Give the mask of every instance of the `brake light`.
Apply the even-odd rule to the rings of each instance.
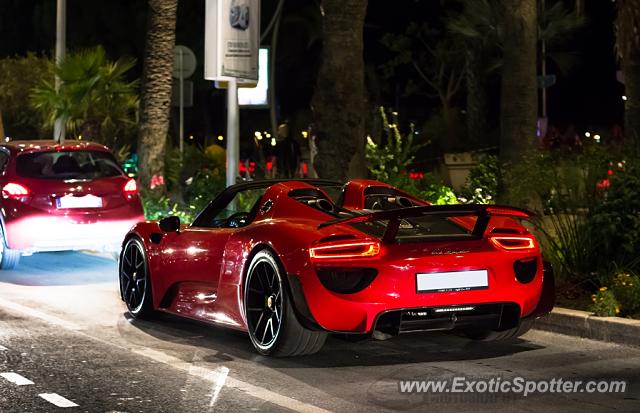
[[[309,252],[311,258],[316,260],[323,259],[339,259],[364,258],[377,256],[381,250],[380,243],[375,241],[356,241],[346,242],[342,241],[333,243],[310,247]]]
[[[131,180],[128,180],[124,187],[123,191],[125,195],[134,195],[138,193],[138,186],[135,180],[133,179],[129,179]]]
[[[16,183],[7,183],[2,189],[2,194],[3,198],[8,199],[17,199],[23,202],[27,199],[30,194],[30,190],[26,186]]]
[[[532,237],[520,236],[494,236],[489,239],[493,244],[499,248],[506,250],[520,250],[535,249],[536,245],[534,240]]]

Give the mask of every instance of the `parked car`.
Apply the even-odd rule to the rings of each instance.
[[[320,350],[328,334],[337,333],[384,339],[403,333],[434,330],[457,330],[475,339],[494,340],[515,338],[525,333],[536,318],[551,311],[554,302],[553,275],[543,263],[537,240],[517,219],[527,219],[531,213],[516,208],[486,205],[458,205],[432,206],[382,182],[372,181],[352,181],[347,184],[320,180],[250,181],[224,189],[198,216],[191,225],[183,225],[177,216],[137,224],[125,237],[119,263],[120,292],[133,318],[146,318],[160,311],[248,332],[252,344],[260,354],[275,356],[309,355]]]
[[[118,252],[122,238],[135,223],[144,219],[143,211],[136,182],[124,173],[107,147],[92,142],[68,141],[62,146],[53,141],[14,141],[0,144],[0,186],[2,193],[0,200],[0,269],[10,269],[17,265],[21,256],[39,252],[89,249],[110,252]]]

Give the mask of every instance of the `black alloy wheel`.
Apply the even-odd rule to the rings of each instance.
[[[119,274],[121,295],[126,304],[129,311],[135,318],[144,318],[149,316],[153,312],[151,294],[150,283],[146,259],[143,246],[139,239],[133,238],[126,243],[120,256],[119,265]]]

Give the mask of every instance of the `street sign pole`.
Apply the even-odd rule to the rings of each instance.
[[[228,80],[227,99],[227,142],[226,161],[227,165],[226,174],[226,185],[229,186],[236,184],[236,176],[239,166],[239,112],[237,80],[233,78]]]
[[[56,39],[56,48],[55,50],[56,64],[59,64],[64,58],[66,51],[66,0],[57,0],[57,4]],[[54,124],[54,140],[62,144],[64,144],[65,131],[64,118],[57,118]],[[58,93],[61,85],[61,80],[57,75],[55,78],[55,85],[56,93]]]
[[[176,45],[173,52],[174,56],[172,77],[177,80],[177,86],[172,86],[172,107],[178,107],[179,113],[179,149],[181,159],[184,149],[184,110],[185,106],[191,107],[192,103],[192,92],[189,96],[189,102],[185,104],[185,80],[192,76],[195,71],[197,62],[195,55],[192,50],[185,46],[181,45]],[[177,100],[173,92],[177,88]],[[193,88],[189,84],[191,92]]]

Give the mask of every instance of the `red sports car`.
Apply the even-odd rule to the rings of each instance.
[[[221,192],[191,225],[182,225],[177,217],[137,224],[124,239],[119,265],[121,295],[133,317],[147,317],[157,310],[246,331],[258,352],[266,355],[287,356],[317,353],[329,333],[353,334],[383,339],[402,333],[435,330],[455,330],[477,339],[503,339],[517,337],[529,329],[534,319],[549,312],[553,306],[554,282],[550,269],[543,265],[537,240],[516,219],[530,217],[529,212],[509,207],[478,205],[432,206],[378,181],[352,181],[344,185],[332,181],[311,180],[303,181],[256,181],[235,185]]]
[[[135,223],[145,220],[135,180],[126,176],[106,146],[78,141],[68,141],[62,146],[53,141],[14,141],[0,144],[0,185],[2,189],[0,223],[0,268],[7,269],[15,267],[21,256],[43,251],[54,251],[88,249],[119,252],[122,238]]]

